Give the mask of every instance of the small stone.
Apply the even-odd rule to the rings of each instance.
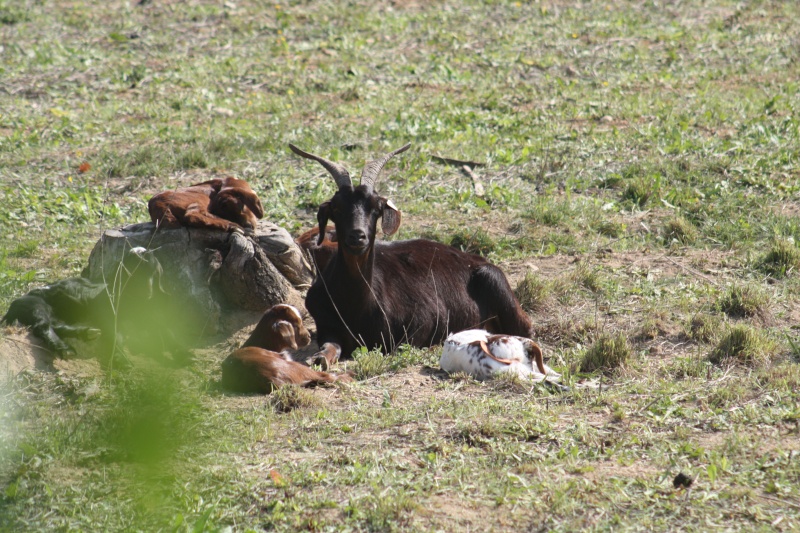
[[[693,478],[692,478],[681,472],[673,479],[673,484],[674,488],[678,489],[683,488],[689,488],[693,482]]]

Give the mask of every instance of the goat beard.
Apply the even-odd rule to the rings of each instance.
[[[348,245],[344,245],[345,249],[348,254],[353,256],[360,257],[365,256],[371,249],[373,247],[367,244],[362,247],[353,247]]]

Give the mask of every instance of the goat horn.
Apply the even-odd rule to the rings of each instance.
[[[321,157],[305,152],[294,145],[290,143],[289,146],[291,150],[302,157],[314,160],[318,162],[331,174],[339,188],[352,188],[352,180],[347,170],[342,165],[330,161]]]
[[[392,157],[400,153],[404,152],[410,148],[410,144],[406,144],[406,145],[398,149],[383,156],[382,158],[370,161],[366,164],[362,172],[361,179],[361,185],[365,185],[372,189],[374,185],[374,183],[383,167]]]

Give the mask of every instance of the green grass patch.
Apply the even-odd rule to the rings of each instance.
[[[768,297],[764,290],[750,282],[749,284],[737,284],[730,286],[720,298],[717,303],[717,307],[723,312],[733,318],[766,317],[770,314],[767,305],[769,301]]]
[[[769,275],[776,278],[780,279],[790,275],[800,268],[800,251],[794,242],[786,240],[776,240],[772,245],[767,253],[763,255],[758,262],[759,268]]]
[[[524,278],[520,281],[515,290],[515,294],[521,305],[527,311],[537,312],[543,309],[550,298],[551,290],[550,284],[535,272],[527,272]]]
[[[631,349],[627,337],[621,332],[614,335],[606,333],[601,334],[585,352],[580,363],[580,370],[586,372],[592,372],[600,370],[605,373],[610,374],[622,367],[630,360],[631,354]]]
[[[701,312],[693,315],[688,325],[688,335],[697,342],[708,343],[714,340],[720,333],[722,326],[722,320],[717,316]]]
[[[323,404],[313,392],[308,389],[295,385],[283,385],[275,389],[269,396],[269,400],[272,407],[279,413],[288,413],[297,409],[305,409],[320,408]]]
[[[496,241],[483,230],[478,230],[472,231],[464,229],[458,231],[451,236],[449,240],[449,244],[465,252],[486,256],[495,251],[497,247]]]
[[[657,4],[638,2],[355,2],[207,2],[48,2],[0,0],[0,315],[27,290],[80,273],[103,230],[148,220],[146,202],[153,194],[225,174],[246,178],[262,199],[266,219],[296,234],[315,225],[316,208],[336,191],[333,179],[287,150],[289,141],[345,165],[356,181],[365,162],[410,141],[412,149],[388,163],[375,187],[404,212],[398,239],[428,237],[489,257],[503,269],[533,321],[538,341],[572,390],[564,395],[511,378],[482,382],[444,377],[438,368],[439,348],[401,348],[391,356],[364,351],[341,363],[362,380],[353,386],[277,390],[270,396],[224,395],[212,388],[222,357],[243,335],[215,339],[184,369],[151,368],[168,383],[152,387],[140,366],[110,375],[85,358],[57,362],[58,372],[25,371],[0,389],[0,531],[299,531],[388,531],[549,530],[724,530],[796,529],[800,523],[800,462],[796,461],[798,337],[797,333],[800,166],[798,138],[800,3],[683,0],[679,16]],[[0,373],[37,342],[14,326],[0,328]],[[671,485],[678,471],[695,479],[689,491]]]
[[[699,236],[699,232],[691,222],[682,217],[677,217],[669,220],[665,223],[662,232],[664,243],[668,245],[674,242],[683,245],[690,245],[695,243]]]
[[[777,344],[766,336],[762,330],[743,324],[738,324],[731,327],[722,337],[716,346],[709,355],[709,359],[712,363],[719,364],[726,362],[733,362],[750,366],[762,366],[772,361],[777,354],[778,350]]]

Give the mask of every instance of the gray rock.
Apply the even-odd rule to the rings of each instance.
[[[163,291],[180,303],[206,318],[198,335],[218,333],[225,329],[223,315],[229,312],[246,311],[260,314],[273,305],[289,301],[300,301],[298,290],[306,290],[313,278],[312,270],[292,238],[285,230],[262,220],[252,234],[195,228],[165,229],[156,230],[155,225],[148,222],[105,231],[91,253],[83,275],[93,281],[104,281],[112,287],[115,279],[120,279],[123,258],[137,248],[143,248],[154,255],[163,269],[161,284]]]

